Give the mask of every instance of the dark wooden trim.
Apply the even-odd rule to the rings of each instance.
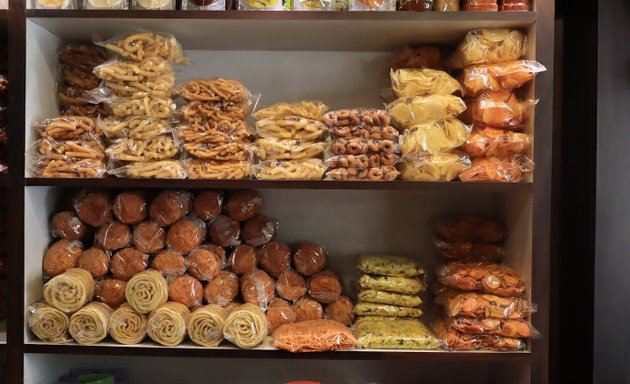
[[[175,10],[155,11],[133,10],[43,10],[33,9],[26,11],[26,18],[108,18],[131,19],[213,19],[236,20],[266,20],[270,19],[287,20],[355,20],[378,21],[455,21],[478,20],[505,21],[536,21],[537,12],[338,12],[334,11],[312,12],[260,11],[197,11]]]
[[[172,348],[149,344],[145,346],[83,346],[75,344],[63,345],[37,344],[25,344],[25,353],[95,355],[146,356],[181,357],[204,358],[210,357],[221,358],[287,359],[330,360],[401,360],[424,361],[469,362],[493,362],[516,361],[530,361],[531,355],[527,352],[454,352],[440,351],[398,352],[394,350],[385,352],[379,351],[365,351],[361,352],[345,351],[314,353],[294,353],[278,350],[215,349],[209,348]]]
[[[383,182],[359,181],[276,181],[254,180],[197,180],[193,179],[177,180],[151,179],[119,179],[115,178],[95,179],[70,179],[26,178],[25,186],[91,187],[122,188],[184,188],[249,189],[326,189],[335,190],[339,189],[346,190],[417,190],[422,191],[497,192],[531,191],[533,183],[473,183],[451,182],[407,182],[403,181]]]

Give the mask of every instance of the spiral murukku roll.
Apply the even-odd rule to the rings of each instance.
[[[125,303],[115,310],[110,317],[109,324],[109,334],[113,339],[122,344],[131,345],[140,343],[146,337],[146,327],[147,319],[146,315],[136,312],[129,304]]]
[[[211,304],[206,306],[199,308],[192,313],[188,323],[188,335],[193,342],[204,347],[217,347],[223,340],[223,327],[229,313],[223,308],[215,304]]]
[[[113,311],[110,307],[103,303],[97,302],[93,302],[80,309],[70,317],[69,331],[74,340],[78,343],[84,345],[97,343],[107,337],[108,333],[108,329],[109,319]]]
[[[256,305],[247,303],[240,306],[231,312],[228,316],[224,325],[223,334],[226,339],[241,348],[247,349],[255,347],[261,343],[268,332],[268,321],[262,309]]]
[[[45,342],[60,343],[69,341],[68,333],[69,320],[67,315],[61,311],[46,304],[42,303],[34,303],[29,309],[29,314],[27,318],[27,322],[31,330],[37,338]]]
[[[154,270],[149,270],[137,274],[128,281],[125,293],[127,301],[132,308],[136,311],[143,314],[148,313],[167,302],[168,298],[168,286],[167,282],[159,272]]]
[[[154,341],[165,346],[176,346],[181,343],[186,335],[186,325],[190,317],[190,313],[188,309],[185,305],[175,302],[168,302],[161,305],[149,314],[147,324],[147,335]]]
[[[45,301],[51,306],[68,314],[78,310],[91,300],[94,293],[95,287],[94,281],[90,272],[79,268],[72,268],[53,278],[45,284],[43,293]]]

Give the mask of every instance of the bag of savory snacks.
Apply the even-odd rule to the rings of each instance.
[[[425,274],[424,268],[414,260],[403,256],[385,255],[367,255],[365,256],[361,256],[359,262],[359,271],[363,273],[388,276],[409,277],[421,276]]]
[[[419,320],[401,319],[365,319],[356,323],[354,331],[360,346],[364,348],[381,349],[408,349],[429,350],[441,348],[442,344]]]
[[[293,352],[316,352],[340,350],[350,349],[356,347],[357,341],[348,328],[336,321],[332,320],[310,320],[297,323],[285,324],[276,329],[273,334],[274,342],[275,347]]]
[[[424,282],[420,279],[416,277],[406,278],[408,277],[383,276],[361,275],[358,282],[360,287],[363,289],[378,290],[410,295],[416,294],[426,289]]]

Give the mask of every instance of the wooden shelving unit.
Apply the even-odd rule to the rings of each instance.
[[[11,233],[9,243],[11,292],[8,325],[8,362],[10,382],[36,382],[31,371],[61,364],[66,368],[94,362],[95,356],[124,356],[125,360],[111,360],[132,367],[135,360],[149,358],[167,371],[169,359],[200,358],[210,365],[242,361],[250,368],[264,363],[281,381],[288,377],[275,369],[299,369],[307,364],[349,364],[368,373],[380,366],[399,382],[417,381],[419,373],[456,383],[458,366],[472,367],[467,383],[507,380],[513,383],[549,383],[549,313],[552,216],[553,90],[553,0],[538,0],[535,13],[490,13],[482,12],[434,13],[241,12],[155,11],[51,11],[26,9],[23,0],[11,0],[10,11],[0,11],[0,25],[6,22],[11,54],[10,176],[0,179],[0,184],[9,186]],[[54,203],[66,191],[89,187],[117,188],[260,189],[269,201],[269,214],[281,217],[281,235],[291,242],[301,236],[320,241],[328,240],[342,271],[349,273],[342,256],[369,250],[403,252],[415,248],[426,254],[422,261],[434,258],[427,250],[429,219],[438,214],[464,212],[492,214],[505,220],[515,240],[506,246],[513,251],[509,261],[526,276],[532,301],[538,303],[538,313],[531,318],[542,337],[531,341],[528,350],[520,353],[356,351],[315,354],[294,354],[273,350],[205,349],[187,345],[177,348],[166,348],[148,343],[132,347],[109,344],[83,347],[75,344],[51,345],[35,341],[24,324],[25,307],[41,287],[41,253],[47,242],[47,221]],[[65,42],[112,36],[130,30],[145,29],[173,33],[188,52],[194,65],[177,70],[178,83],[193,77],[225,76],[239,79],[251,89],[262,94],[262,104],[304,98],[323,98],[332,108],[360,105],[380,105],[378,91],[387,84],[386,66],[392,53],[409,44],[455,45],[471,28],[512,27],[529,31],[529,56],[542,62],[549,70],[538,78],[532,92],[539,99],[534,126],[535,147],[531,157],[537,165],[533,181],[519,184],[477,183],[452,183],[289,181],[136,180],[111,178],[86,180],[33,178],[24,154],[35,142],[30,123],[56,114],[54,96],[55,50]],[[387,237],[379,238],[378,226],[387,226]],[[391,363],[403,371],[389,370]],[[308,223],[313,216],[322,223]]]

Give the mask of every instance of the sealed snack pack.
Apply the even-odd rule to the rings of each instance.
[[[521,100],[513,93],[507,90],[502,90],[496,92],[484,93],[473,99],[467,101],[467,110],[465,114],[469,120],[477,125],[482,126],[513,130],[518,130],[522,129],[530,116],[534,107],[537,103],[537,100]]]
[[[355,332],[359,345],[364,348],[381,349],[408,349],[429,350],[438,349],[442,346],[440,342],[420,321],[411,319],[366,319],[358,321],[355,327]]]
[[[358,299],[364,302],[371,303],[392,305],[410,307],[418,307],[422,302],[419,296],[413,295],[408,295],[389,292],[369,289],[364,290],[360,290],[357,295]]]
[[[252,11],[281,11],[286,9],[282,0],[239,0],[238,6],[239,10]]]
[[[403,155],[415,153],[436,154],[445,153],[458,147],[465,143],[469,134],[471,131],[471,127],[466,125],[457,119],[443,119],[441,120],[435,120],[427,123],[414,125],[406,129],[401,139]]]
[[[420,308],[416,308],[399,306],[364,302],[360,302],[355,305],[354,311],[357,316],[380,316],[389,317],[412,318],[418,318],[422,316],[423,312]]]
[[[511,338],[529,338],[538,335],[538,331],[530,324],[526,320],[520,319],[494,319],[490,318],[480,319],[466,317],[444,318],[443,320],[448,327],[459,332],[467,334],[481,334],[494,335]]]
[[[544,66],[538,62],[533,60],[517,60],[494,64],[490,64],[470,66],[464,69],[461,75],[460,80],[466,97],[476,96],[484,92],[491,92],[501,90],[511,90],[519,88],[531,81],[537,74],[546,70]]]
[[[525,284],[512,269],[506,266],[497,264],[484,264],[472,262],[454,262],[438,267],[436,272],[436,276],[439,282],[449,287],[467,291],[477,291],[505,297],[519,297],[525,290]]]
[[[151,32],[139,32],[117,37],[96,44],[105,48],[124,59],[136,62],[142,62],[145,58],[152,57],[159,57],[176,64],[189,64],[188,58],[186,57],[180,44],[173,35],[155,33]],[[167,5],[172,0],[160,1],[155,2],[161,2]],[[147,1],[147,3],[153,0],[139,0],[142,2]]]
[[[472,216],[455,216],[442,218],[436,222],[436,233],[442,238],[451,241],[462,241],[460,240],[482,243],[497,243],[501,241],[505,238],[505,232],[502,226],[496,221],[488,218]]]
[[[180,161],[172,160],[160,160],[162,161],[146,162],[138,162],[134,163],[110,170],[109,173],[110,173],[118,177],[139,178],[173,179],[186,179],[187,173]]]
[[[182,2],[182,9],[185,10],[208,10],[208,11],[212,10],[216,11],[217,10],[226,10],[226,4],[225,0],[186,0]]]
[[[456,179],[460,173],[470,166],[470,158],[466,155],[455,153],[440,153],[436,154],[412,153],[404,156],[398,166],[401,173],[401,179],[409,181],[451,181]]]
[[[407,127],[418,124],[427,123],[435,120],[449,118],[455,118],[466,109],[466,105],[462,99],[456,96],[450,95],[430,95],[426,96],[420,96],[400,98],[387,105],[387,109],[396,125],[400,127]]]
[[[359,286],[363,289],[374,290],[378,290],[409,295],[414,295],[426,289],[425,285],[421,279],[417,277],[402,277],[388,276],[366,275],[361,275],[358,282]]]
[[[310,159],[283,161],[264,161],[253,166],[253,174],[257,179],[264,180],[320,180],[324,174],[326,167],[321,159],[309,158]]]
[[[453,350],[485,350],[508,351],[517,351],[525,348],[525,343],[519,339],[487,334],[469,334],[463,333],[451,328],[443,321],[438,321],[433,324],[434,330],[439,338],[444,341],[448,349]]]
[[[349,11],[396,11],[396,0],[349,0]]]
[[[393,70],[404,68],[428,68],[436,70],[446,70],[446,59],[445,55],[440,48],[429,46],[416,48],[406,47],[394,58],[391,66]]]
[[[293,352],[319,352],[351,349],[357,346],[357,340],[349,329],[342,324],[333,320],[312,320],[290,324],[281,325],[273,334],[274,342],[275,347]]]
[[[526,299],[511,297],[500,297],[495,295],[475,293],[472,292],[460,293],[448,289],[438,295],[436,299],[436,303],[442,306],[446,311],[447,315],[451,317],[462,316],[481,318],[487,317],[501,319],[521,319],[526,317],[530,314],[535,311],[535,307],[529,303]]]
[[[403,256],[385,255],[372,255],[368,256],[361,256],[359,260],[359,264],[358,268],[360,272],[368,274],[374,274],[387,276],[410,277],[420,276],[425,274],[425,270],[414,260]]]
[[[515,155],[504,159],[498,158],[480,158],[474,159],[470,167],[459,175],[461,181],[468,182],[490,181],[497,182],[508,182],[513,183],[522,181],[527,174],[533,171],[534,166],[533,162],[523,155]]]
[[[526,47],[527,37],[522,31],[513,29],[481,29],[468,32],[466,36],[450,59],[450,62],[453,68],[462,68],[473,65],[484,64],[493,64],[520,59],[526,52]]]
[[[444,71],[440,71],[426,68],[422,69],[399,69],[391,71],[390,76],[394,93],[398,98],[403,97],[424,96],[432,94],[449,95],[462,90],[460,83]]]
[[[283,102],[274,104],[256,111],[253,115],[255,119],[260,120],[268,118],[281,118],[295,116],[299,116],[308,119],[321,120],[328,108],[323,102],[319,101],[305,100],[306,101],[290,102]]]
[[[531,140],[528,134],[486,127],[487,128],[475,128],[462,145],[462,150],[468,155],[472,157],[491,157],[506,158],[512,155],[523,154],[527,153],[531,146]]]
[[[470,260],[474,260],[486,262],[493,262],[503,257],[505,252],[501,246],[497,244],[492,244],[476,243],[464,240],[451,241],[440,239],[435,239],[433,243],[440,253],[441,256],[447,259],[460,260],[466,261]]]

